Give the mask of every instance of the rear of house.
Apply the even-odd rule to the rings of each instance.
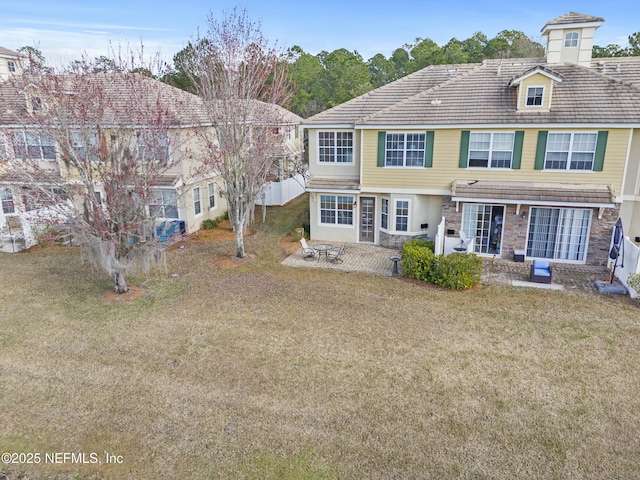
[[[634,235],[640,235],[637,218],[640,146],[640,58],[629,58],[606,68],[590,59],[594,32],[604,19],[571,13],[549,22],[542,31],[548,40],[546,58],[487,60],[480,64],[432,66],[306,120],[309,133],[311,234],[314,239],[371,243],[396,247],[413,237],[459,236],[461,232],[473,240],[475,253],[512,259],[515,250],[524,251],[527,258],[545,258],[557,261],[600,264],[606,261],[611,229],[620,215]]]

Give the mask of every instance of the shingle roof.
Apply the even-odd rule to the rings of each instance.
[[[137,75],[134,82],[131,75],[111,74],[97,74],[93,75],[68,75],[51,78],[46,82],[47,88],[84,97],[83,101],[87,102],[87,97],[100,95],[107,99],[99,103],[106,109],[100,112],[100,119],[104,124],[125,125],[135,124],[133,105],[142,105],[146,102],[159,102],[172,113],[174,125],[208,124],[210,118],[201,98],[197,96],[149,77]],[[19,80],[0,84],[0,125],[20,125],[22,121],[29,121],[26,109],[25,85],[37,86],[39,82],[34,81],[30,84],[28,77],[20,77]],[[283,123],[300,123],[302,118],[279,106],[254,101],[252,112],[262,112],[266,108],[276,112],[277,117]],[[91,86],[94,82],[99,86]]]
[[[320,190],[321,191],[335,190],[340,191],[360,191],[360,183],[358,179],[342,179],[319,177],[313,176],[307,184],[306,189],[308,191]]]
[[[583,184],[557,184],[537,182],[515,181],[477,181],[457,180],[452,183],[452,200],[472,199],[477,200],[497,199],[505,202],[533,204],[543,202],[549,202],[557,204],[578,204],[613,205],[615,201],[615,195],[612,187],[605,185]]]
[[[0,56],[9,57],[17,57],[19,56],[18,52],[8,49],[4,47],[0,46]]]
[[[591,23],[596,22],[601,23],[605,21],[604,18],[592,16],[575,12],[570,12],[560,16],[548,22],[542,30],[543,32],[548,26],[587,23]]]
[[[553,73],[562,77],[562,83],[554,83],[552,104],[550,112],[523,112],[517,110],[517,89],[508,85],[512,79],[537,67],[547,68],[544,59],[514,59],[486,60],[480,64],[432,66],[307,119],[304,124],[341,124],[359,126],[403,126],[504,124],[517,125],[559,123],[640,123],[640,57],[630,57],[621,62],[620,72],[603,72],[570,64],[554,64]]]

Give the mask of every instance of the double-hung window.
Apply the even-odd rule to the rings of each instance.
[[[16,72],[16,66],[15,62],[11,61],[9,61],[7,62],[8,70],[9,72],[14,73]]]
[[[388,229],[389,221],[389,199],[385,198],[381,198],[381,228],[386,229]]]
[[[209,209],[211,209],[215,208],[215,185],[213,182],[209,182],[211,183],[208,183],[208,203]]]
[[[527,90],[526,106],[542,106],[543,99],[544,93],[544,87],[528,87]]]
[[[406,232],[408,231],[409,215],[409,200],[396,200],[395,205],[395,231]]]
[[[345,131],[320,131],[318,134],[319,162],[323,163],[353,163],[353,132]]]
[[[468,167],[497,168],[511,168],[512,162],[515,133],[479,133],[471,132],[469,140],[469,146]]]
[[[13,137],[14,153],[16,158],[29,159],[56,160],[57,157],[56,152],[55,139],[51,136],[38,134],[37,132],[21,131],[14,133]]]
[[[593,170],[598,133],[549,133],[547,139],[545,160],[544,167],[547,170],[576,170],[589,171]]]
[[[7,187],[2,187],[0,190],[0,199],[2,210],[4,214],[11,214],[15,213],[15,208],[12,189]]]
[[[353,207],[354,197],[352,196],[340,195],[320,195],[320,224],[347,225],[353,225]]]
[[[149,205],[150,213],[152,217],[161,218],[172,218],[176,219],[179,218],[178,211],[178,199],[177,192],[173,190],[157,190],[153,192],[153,196]]]
[[[97,164],[100,160],[99,155],[99,145],[97,132],[73,132],[71,138],[72,147],[78,160],[83,161],[89,161]]]
[[[426,137],[426,133],[386,133],[385,161],[385,166],[416,167],[424,167],[425,157]]]
[[[200,194],[200,187],[193,188],[194,213],[196,215],[198,215],[202,213],[201,201]]]
[[[139,157],[144,161],[152,161],[158,163],[167,163],[169,160],[169,140],[167,132],[163,131],[156,131],[147,130],[137,132],[137,145]]]

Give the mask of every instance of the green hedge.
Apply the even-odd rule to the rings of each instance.
[[[433,242],[418,239],[414,239],[404,244],[402,251],[402,262],[403,274],[407,277],[439,285],[450,289],[459,290],[470,289],[481,282],[482,263],[481,258],[474,254],[460,253],[453,253],[448,256],[433,254]]]

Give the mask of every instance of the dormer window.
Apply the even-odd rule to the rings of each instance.
[[[578,42],[579,36],[578,32],[568,32],[565,36],[565,42],[564,46],[568,48],[574,47],[578,47]]]
[[[35,112],[40,112],[42,109],[42,102],[40,97],[38,96],[31,96],[31,104],[32,112],[37,113]]]
[[[542,106],[542,104],[544,93],[544,87],[528,87],[527,90],[526,106]]]

